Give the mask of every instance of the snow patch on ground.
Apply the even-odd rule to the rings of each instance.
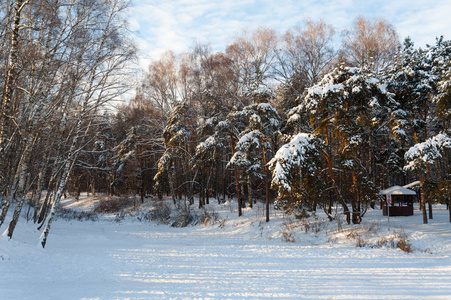
[[[264,204],[258,203],[253,209],[245,208],[242,217],[237,218],[236,201],[219,205],[213,199],[206,212],[219,217],[208,224],[178,228],[138,220],[138,214],[117,218],[112,215],[103,216],[96,222],[57,219],[52,227],[46,249],[40,248],[39,233],[33,223],[21,219],[12,241],[5,236],[0,236],[0,269],[3,275],[0,281],[0,299],[6,299],[284,299],[448,299],[451,294],[451,225],[448,221],[448,212],[443,205],[434,206],[434,219],[423,226],[421,213],[416,209],[413,217],[390,217],[391,231],[387,231],[387,219],[379,209],[368,211],[360,225],[349,225],[335,221],[330,223],[321,212],[306,220],[297,220],[272,210],[270,223],[265,223]],[[411,254],[391,247],[389,243],[376,247],[377,241],[402,233],[406,235],[414,250]],[[84,196],[77,202],[72,199],[65,200],[63,206],[77,210],[92,210],[96,205],[92,198]],[[142,207],[152,208],[152,202],[148,201]],[[201,213],[193,208],[192,213]],[[362,247],[356,246],[360,242]]]

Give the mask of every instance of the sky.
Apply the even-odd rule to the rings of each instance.
[[[340,0],[155,0],[132,0],[132,7],[130,13],[130,26],[135,35],[135,39],[139,48],[140,58],[139,62],[141,67],[145,69],[150,61],[158,59],[165,51],[172,50],[177,54],[188,51],[197,43],[209,43],[214,51],[223,51],[228,44],[245,29],[254,29],[260,26],[272,28],[280,33],[299,25],[306,19],[316,21],[320,19],[333,26],[339,35],[344,29],[351,27],[355,17],[362,16],[369,19],[384,18],[394,26],[402,40],[409,35],[417,47],[423,47],[427,44],[434,44],[437,36],[444,35],[445,39],[451,39],[449,35],[451,31],[451,0]]]

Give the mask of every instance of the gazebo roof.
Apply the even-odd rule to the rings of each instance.
[[[420,185],[420,181],[415,181],[411,183],[403,186],[405,188],[410,188],[415,186]]]
[[[391,187],[381,191],[380,193],[384,195],[390,194],[395,195],[416,195],[416,192],[412,190],[399,186],[393,186]]]

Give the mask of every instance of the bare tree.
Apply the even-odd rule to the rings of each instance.
[[[258,92],[270,83],[271,78],[273,78],[272,70],[276,60],[276,50],[278,39],[274,30],[266,28],[259,28],[252,32],[244,30],[241,36],[237,37],[233,43],[227,47],[226,54],[231,58],[235,65],[241,87],[238,92],[245,106],[252,101],[252,97],[248,96],[254,92]]]
[[[344,31],[341,56],[343,60],[352,66],[364,67],[368,67],[377,72],[380,72],[387,69],[393,62],[394,57],[399,50],[400,44],[398,35],[394,27],[384,19],[368,20],[362,17],[359,17],[354,21],[353,28]]]
[[[3,97],[2,116],[7,116],[11,121],[8,126],[9,131],[2,130],[3,137],[7,137],[8,143],[3,143],[2,148],[9,156],[1,156],[2,167],[8,160],[8,172],[2,172],[3,177],[2,185],[5,195],[0,216],[0,226],[4,221],[12,200],[16,202],[14,213],[8,227],[8,236],[12,237],[24,200],[25,193],[34,183],[37,176],[30,176],[29,168],[34,165],[32,159],[48,161],[44,151],[35,151],[43,145],[50,155],[54,155],[53,175],[47,185],[55,190],[54,197],[45,202],[51,209],[42,209],[44,220],[47,211],[51,211],[44,231],[42,244],[44,247],[57,204],[63,193],[75,162],[81,150],[87,144],[89,137],[88,132],[97,125],[96,118],[104,104],[116,98],[126,91],[125,76],[128,71],[127,66],[132,58],[135,50],[130,41],[125,38],[125,27],[122,14],[127,7],[127,3],[121,0],[77,1],[64,1],[40,0],[23,7],[26,1],[16,1],[21,7],[23,18],[19,16],[19,25],[24,28],[17,48],[11,43],[11,52],[16,54],[10,61],[17,61],[16,67],[20,67],[20,72],[12,74],[21,78],[6,77]],[[11,85],[15,88],[12,98],[8,89]],[[8,82],[15,81],[14,86]],[[46,137],[40,138],[46,133]]]
[[[174,53],[170,51],[168,51],[158,60],[152,62],[149,66],[147,74],[145,76],[142,86],[139,91],[143,101],[149,101],[149,105],[153,107],[159,111],[161,116],[165,119],[170,110],[175,106],[180,96],[179,95],[177,77],[177,59]]]
[[[282,37],[281,50],[278,54],[279,65],[277,69],[280,79],[286,82],[294,77],[305,82],[301,86],[308,87],[318,82],[321,78],[330,68],[331,62],[334,56],[335,52],[332,46],[332,40],[335,34],[334,28],[321,20],[317,22],[306,20],[302,27],[296,27],[286,32]]]

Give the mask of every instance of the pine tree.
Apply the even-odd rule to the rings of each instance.
[[[325,76],[317,85],[308,89],[303,105],[310,117],[310,124],[312,131],[324,141],[324,148],[322,152],[326,163],[330,184],[347,217],[348,224],[351,220],[349,209],[346,203],[349,199],[352,207],[352,223],[359,223],[368,206],[377,200],[377,189],[371,175],[373,145],[372,141],[383,122],[388,109],[387,104],[392,100],[386,91],[385,86],[371,71],[341,66]],[[338,185],[337,176],[341,177],[342,184]],[[343,171],[337,173],[336,169]]]
[[[199,143],[196,147],[195,153],[192,158],[192,169],[199,179],[199,205],[208,204],[209,200],[209,191],[211,187],[214,194],[218,199],[219,204],[219,182],[223,176],[221,171],[223,167],[222,161],[224,157],[227,145],[227,137],[218,125],[218,117],[212,117],[207,120],[199,128],[198,135],[207,137],[204,141]]]
[[[268,103],[271,93],[268,92],[264,93],[254,93],[254,98],[258,103],[247,106],[240,111],[231,112],[227,118],[231,124],[239,124],[235,127],[238,134],[238,138],[233,155],[228,165],[240,170],[245,178],[248,188],[248,194],[253,184],[253,180],[259,179],[264,181],[266,198],[266,220],[269,221],[269,186],[268,169],[267,164],[273,155],[273,145],[275,144],[274,135],[280,128],[280,116],[274,107]],[[249,195],[249,204],[252,205],[251,195]]]
[[[394,95],[396,103],[393,107],[391,125],[393,134],[400,142],[409,147],[416,145],[420,146],[429,140],[430,136],[439,132],[446,126],[446,106],[446,84],[442,85],[443,79],[446,83],[446,73],[450,50],[449,44],[438,38],[436,45],[425,50],[413,48],[413,44],[410,39],[406,39],[403,50],[388,82],[388,88]],[[404,168],[408,170],[417,170],[421,186],[431,179],[431,164],[425,164],[423,168]],[[428,202],[430,214],[432,218],[432,203],[428,199],[423,187],[420,191],[420,207],[423,211],[423,223],[427,224],[426,202]],[[407,166],[413,158],[407,152],[404,157],[409,159]],[[443,120],[441,125],[439,119]]]
[[[271,187],[279,192],[277,198],[274,204],[275,209],[284,209],[289,215],[294,211],[300,216],[306,207],[315,205],[311,200],[318,199],[322,196],[322,190],[317,190],[311,193],[309,187],[313,187],[319,177],[318,171],[321,169],[319,159],[321,148],[321,142],[315,134],[299,133],[292,138],[289,143],[282,146],[268,164],[272,172],[272,178]]]
[[[159,160],[158,165],[158,170],[154,178],[156,186],[160,193],[162,192],[161,188],[165,186],[168,181],[174,204],[176,204],[176,197],[182,194],[180,189],[184,188],[190,201],[193,201],[193,193],[191,157],[194,150],[191,141],[196,139],[196,128],[194,112],[188,105],[184,103],[176,106],[170,113],[167,124],[164,130],[163,135],[166,151]]]

